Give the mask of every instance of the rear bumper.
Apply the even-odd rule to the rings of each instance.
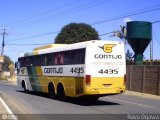
[[[91,88],[93,89],[89,89],[84,92],[84,95],[97,95],[101,96],[108,95],[114,95],[112,94],[116,95],[114,94],[120,94],[125,92],[125,88],[113,88],[115,89],[111,88],[113,89],[109,88]]]

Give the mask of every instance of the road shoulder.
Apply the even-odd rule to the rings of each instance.
[[[156,95],[155,95],[144,93],[137,92],[125,90],[127,91],[124,93],[124,95],[133,96],[141,97],[149,99],[155,99],[160,100],[160,96]]]
[[[17,85],[17,83],[12,81],[2,80],[0,80],[0,83],[7,84]]]

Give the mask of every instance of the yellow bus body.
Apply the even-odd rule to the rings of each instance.
[[[119,94],[125,92],[125,76],[126,72],[124,47],[123,43],[119,42],[109,42],[105,41],[101,43],[101,41],[91,41],[82,43],[77,43],[74,45],[70,45],[57,47],[52,48],[53,46],[54,45],[47,46],[45,50],[44,48],[46,47],[40,47],[36,49],[31,53],[23,54],[20,57],[19,64],[21,64],[24,62],[20,60],[27,58],[25,57],[33,58],[33,56],[43,55],[52,53],[60,51],[64,51],[72,49],[77,49],[86,48],[85,55],[85,63],[78,68],[84,68],[83,69],[80,74],[80,69],[79,69],[79,73],[74,73],[74,71],[73,70],[71,74],[71,69],[73,69],[74,65],[67,65],[67,63],[64,67],[63,65],[52,66],[46,67],[48,66],[37,66],[33,64],[26,66],[18,67],[17,82],[20,87],[25,87],[23,86],[25,82],[25,86],[27,90],[35,91],[47,93],[49,92],[49,85],[51,82],[54,86],[54,91],[56,95],[57,93],[57,87],[60,83],[63,85],[65,96],[73,97],[88,96],[96,96],[100,97],[102,96]],[[59,72],[53,74],[53,71],[59,69],[59,68],[63,69],[64,74],[60,74]],[[88,81],[87,77],[89,77]],[[117,46],[117,51],[116,49]],[[94,49],[96,48],[97,50]],[[53,51],[51,50],[54,49]],[[91,57],[86,57],[89,56]]]

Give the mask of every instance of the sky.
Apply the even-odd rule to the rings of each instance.
[[[32,51],[35,47],[42,46],[41,44],[54,43],[55,38],[61,29],[61,28],[70,23],[85,23],[89,24],[98,31],[99,35],[106,33],[112,32],[115,30],[120,30],[120,25],[126,25],[126,22],[133,21],[143,21],[154,22],[160,20],[160,0],[0,0],[0,32],[2,33],[4,28],[6,29],[5,44],[4,54],[10,57],[14,62],[17,61],[19,54]],[[153,47],[153,59],[160,59],[160,54],[159,50],[160,46],[160,22],[155,22],[157,23],[152,24],[153,34],[152,33]],[[111,40],[120,41],[122,40],[116,37],[111,37],[112,34],[107,34],[99,37],[103,40]],[[145,59],[150,59],[150,46],[148,46],[144,53]],[[127,43],[126,47],[126,51],[128,49],[133,52],[130,46]],[[0,37],[0,46],[2,42],[2,35]]]

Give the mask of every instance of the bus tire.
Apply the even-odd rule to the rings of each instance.
[[[21,84],[22,88],[24,92],[27,92],[25,81],[23,80]]]
[[[67,100],[66,99],[64,88],[62,84],[60,82],[57,87],[57,96],[59,100],[63,101]]]
[[[53,83],[49,83],[48,88],[48,93],[50,98],[55,99],[56,97],[55,91],[55,87],[54,87]]]

